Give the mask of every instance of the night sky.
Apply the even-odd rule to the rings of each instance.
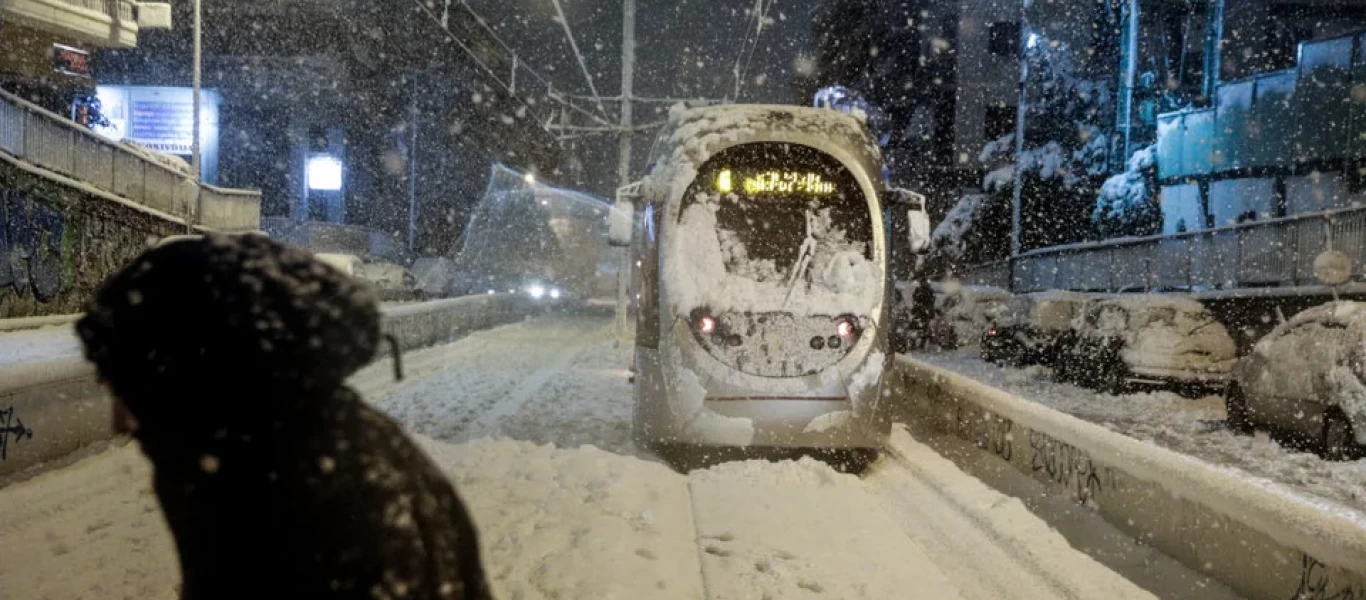
[[[752,32],[755,2],[744,0],[637,0],[635,95],[650,97],[721,97],[734,94],[735,80],[732,71],[748,28]],[[588,86],[559,23],[551,0],[469,0],[469,5],[495,27],[506,43],[557,87],[578,94],[588,94]],[[751,57],[739,98],[743,102],[794,103],[794,75],[803,57],[811,56],[811,19],[824,3],[810,0],[769,0],[768,21]],[[601,96],[617,96],[620,92],[622,3],[611,0],[561,0],[562,6]],[[595,143],[579,143],[575,150],[584,163],[586,178],[579,184],[603,195],[616,186],[616,141],[602,135]],[[636,123],[656,122],[664,118],[668,104],[636,107]],[[635,148],[637,178],[652,135],[639,135]],[[464,10],[453,0],[450,10]]]

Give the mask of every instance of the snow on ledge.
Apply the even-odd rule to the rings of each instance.
[[[1154,483],[1176,496],[1197,502],[1272,538],[1328,562],[1351,569],[1366,565],[1366,514],[1342,511],[1339,507],[1320,504],[1274,485],[1254,484],[1239,476],[1199,460],[1110,431],[1100,426],[1037,404],[943,368],[904,356],[897,356],[897,368],[912,370],[916,376],[933,378],[936,384],[953,389],[957,398],[968,398],[983,409],[1087,452],[1094,461],[1126,472],[1133,477]]]

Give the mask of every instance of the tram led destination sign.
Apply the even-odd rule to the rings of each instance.
[[[737,180],[744,193],[751,195],[773,193],[815,195],[828,195],[836,192],[836,183],[825,181],[821,175],[813,172],[805,172],[772,170],[738,178],[731,169],[724,169],[717,176],[717,187],[720,192],[727,193],[735,191]]]

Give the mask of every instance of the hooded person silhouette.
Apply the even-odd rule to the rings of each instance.
[[[367,405],[343,380],[372,359],[381,339],[378,304],[372,290],[306,254],[259,236],[211,236],[171,242],[146,252],[102,284],[77,327],[87,356],[115,397],[116,427],[131,432],[154,467],[154,488],[175,541],[182,572],[182,598],[192,600],[257,598],[488,599],[474,526],[451,484],[395,422]]]

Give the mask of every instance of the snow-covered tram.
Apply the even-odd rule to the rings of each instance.
[[[888,348],[892,212],[907,214],[902,242],[918,253],[928,244],[929,228],[922,196],[885,185],[879,151],[861,118],[831,110],[790,106],[730,105],[674,109],[651,154],[644,179],[619,190],[610,230],[613,245],[631,245],[634,265],[631,289],[637,307],[633,433],[642,448],[724,447],[877,451],[889,431],[888,402],[879,392],[891,358]]]

